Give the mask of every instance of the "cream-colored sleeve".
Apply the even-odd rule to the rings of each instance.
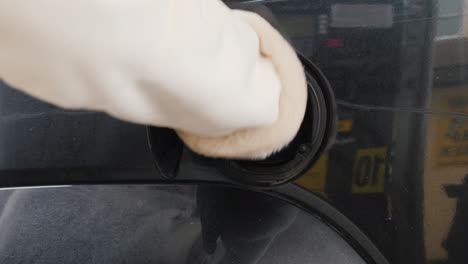
[[[261,51],[261,38],[250,22],[218,0],[35,0],[0,0],[0,79],[26,93],[53,104],[66,108],[104,111],[117,118],[141,124],[169,127],[178,130],[188,142],[193,136],[222,139],[239,131],[269,126],[277,122],[280,115],[280,100],[283,83],[275,63]],[[237,156],[224,154],[208,153],[199,149],[202,154],[214,156]],[[255,154],[240,154],[240,157],[259,157]]]

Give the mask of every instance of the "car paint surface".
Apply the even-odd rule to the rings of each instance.
[[[338,106],[338,135],[331,149],[321,157],[312,169],[296,182],[341,212],[366,234],[390,263],[468,263],[468,252],[464,249],[468,235],[467,222],[468,150],[468,22],[465,14],[468,7],[464,0],[434,1],[430,0],[342,1],[335,0],[241,1],[225,1],[233,7],[251,10],[259,13],[280,29],[296,49],[319,66],[329,80],[335,93]],[[100,182],[133,182],[138,183],[160,181],[154,171],[152,155],[148,147],[146,128],[115,120],[104,114],[81,111],[65,111],[37,101],[3,85],[0,90],[0,174],[3,186]],[[208,181],[214,181],[210,171],[206,171]]]

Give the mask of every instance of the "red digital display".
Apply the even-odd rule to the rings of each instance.
[[[326,42],[326,46],[331,48],[334,47],[343,47],[344,45],[343,40],[341,39],[327,39]]]

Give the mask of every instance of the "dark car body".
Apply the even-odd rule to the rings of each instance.
[[[468,182],[468,92],[468,21],[465,14],[468,6],[465,0],[316,0],[264,0],[252,1],[230,0],[227,5],[258,12],[281,30],[299,52],[317,65],[329,81],[336,97],[338,133],[331,146],[302,177],[291,183],[271,188],[257,188],[228,179],[215,167],[224,160],[200,159],[183,150],[177,177],[169,179],[160,175],[150,145],[147,128],[119,121],[101,113],[62,110],[36,100],[2,84],[0,88],[0,186],[0,229],[3,234],[0,239],[0,255],[1,263],[57,263],[393,263],[397,264],[468,263]],[[48,185],[67,185],[54,189]]]

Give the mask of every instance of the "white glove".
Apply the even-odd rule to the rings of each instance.
[[[0,0],[0,78],[9,84],[31,95],[53,104],[66,108],[104,111],[117,118],[141,124],[174,128],[189,147],[202,154],[210,156],[236,158],[261,158],[283,147],[293,139],[302,121],[307,98],[305,78],[301,65],[292,48],[267,22],[254,14],[231,10],[218,0],[78,0],[74,1],[52,0]]]

